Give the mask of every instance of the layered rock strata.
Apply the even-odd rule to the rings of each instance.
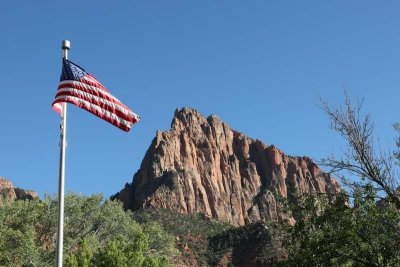
[[[131,184],[126,184],[124,189],[114,196],[124,203],[125,208],[132,209],[139,209],[148,207],[167,208],[183,213],[196,213],[200,212],[210,217],[237,225],[242,225],[261,220],[280,220],[276,195],[292,198],[294,192],[304,193],[308,192],[325,193],[332,195],[340,191],[337,181],[328,174],[322,172],[318,166],[308,157],[294,157],[286,155],[273,145],[267,145],[258,140],[251,139],[243,134],[232,129],[215,115],[206,118],[194,109],[184,108],[176,111],[171,125],[171,129],[165,132],[157,131],[156,136],[153,140]]]

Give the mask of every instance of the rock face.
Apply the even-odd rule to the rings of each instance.
[[[0,177],[0,203],[3,201],[13,200],[26,199],[30,199],[37,198],[38,196],[36,192],[30,190],[26,190],[18,188],[15,188],[12,183],[8,180],[2,177]]]
[[[258,140],[254,140],[232,129],[215,115],[206,118],[194,109],[184,108],[176,111],[171,125],[171,129],[165,132],[158,131],[147,152],[138,171],[135,175],[131,184],[126,184],[124,189],[117,193],[114,197],[122,201],[127,209],[137,209],[152,207],[173,209],[181,213],[196,213],[201,212],[210,217],[228,222],[234,225],[242,225],[261,220],[281,220],[278,210],[278,205],[275,194],[291,198],[293,192],[318,192],[331,194],[339,192],[340,188],[336,180],[329,175],[321,171],[317,165],[308,157],[294,157],[286,155],[273,145],[269,146]]]

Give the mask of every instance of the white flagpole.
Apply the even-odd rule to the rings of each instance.
[[[58,199],[58,214],[57,233],[57,237],[56,244],[57,242],[56,259],[56,267],[63,267],[63,236],[64,214],[64,189],[65,167],[65,163],[66,141],[66,135],[67,107],[67,103],[63,102],[62,105],[61,119],[60,126],[60,151],[59,174]],[[70,48],[70,43],[67,39],[62,41],[63,58],[68,59],[68,51]]]

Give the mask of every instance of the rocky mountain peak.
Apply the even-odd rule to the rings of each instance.
[[[174,115],[171,125],[171,131],[180,132],[184,131],[189,132],[201,131],[201,127],[203,127],[206,125],[214,126],[216,128],[223,125],[223,122],[216,115],[212,115],[206,118],[202,115],[196,110],[188,107],[185,107],[181,109],[176,109]]]
[[[235,225],[241,225],[260,220],[277,220],[281,219],[278,209],[279,205],[275,198],[277,194],[286,197],[292,197],[294,192],[318,192],[330,195],[339,192],[340,188],[337,182],[330,175],[325,173],[308,157],[290,157],[276,147],[248,137],[241,133],[233,130],[216,116],[212,115],[206,118],[193,108],[182,108],[175,111],[170,130],[163,132],[158,130],[131,184],[126,184],[124,189],[114,196],[124,202],[125,208],[138,209],[149,207],[166,208],[183,213],[203,213],[207,216],[228,222]]]
[[[2,177],[0,177],[0,187],[3,188],[9,188],[13,187],[13,184],[11,183],[12,182]]]
[[[0,203],[3,201],[13,200],[24,199],[28,199],[37,198],[38,196],[36,192],[30,190],[26,190],[14,187],[11,181],[8,180],[2,177],[0,177]]]

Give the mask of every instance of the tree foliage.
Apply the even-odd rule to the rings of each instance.
[[[168,266],[168,259],[175,253],[173,237],[167,234],[158,225],[141,225],[132,219],[132,214],[123,210],[122,204],[116,201],[103,200],[102,195],[85,196],[71,193],[65,197],[64,251],[66,266],[92,266],[96,263],[100,266]],[[55,240],[57,212],[57,199],[53,197],[46,197],[43,201],[38,199],[3,203],[0,207],[0,266],[49,266],[54,265],[55,253]],[[125,265],[109,265],[110,262],[125,262],[130,262]],[[108,265],[100,265],[106,261]],[[130,265],[134,262],[139,264]]]
[[[193,263],[190,257],[194,256],[198,266],[215,266],[213,264],[220,254],[209,246],[209,240],[213,238],[213,237],[233,228],[233,226],[229,224],[209,218],[202,213],[194,214],[181,214],[172,210],[164,209],[146,209],[144,210],[138,210],[133,212],[133,217],[139,222],[147,225],[147,231],[152,232],[161,225],[163,229],[170,234],[176,237],[177,247],[181,249],[181,255],[175,257],[173,263],[179,266],[184,265],[191,266]],[[156,239],[163,239],[159,235]],[[183,248],[190,248],[187,251]],[[154,232],[152,235],[157,236]]]
[[[301,196],[298,203],[292,204],[292,211],[297,223],[288,229],[286,243],[288,250],[289,258],[287,262],[282,263],[283,266],[400,266],[400,234],[399,230],[400,214],[395,205],[389,202],[376,203],[376,193],[370,186],[356,191],[353,200],[353,205],[349,205],[350,200],[348,195],[344,193],[338,195],[333,203],[329,203],[324,196]]]
[[[149,246],[149,237],[144,234],[142,234],[133,241],[126,240],[122,235],[109,240],[106,246],[93,253],[90,248],[89,243],[85,240],[82,242],[77,253],[68,255],[65,261],[65,267],[88,267],[93,266],[106,267],[110,266],[127,267],[153,267],[170,266],[170,265],[166,257],[159,257],[148,254]]]

